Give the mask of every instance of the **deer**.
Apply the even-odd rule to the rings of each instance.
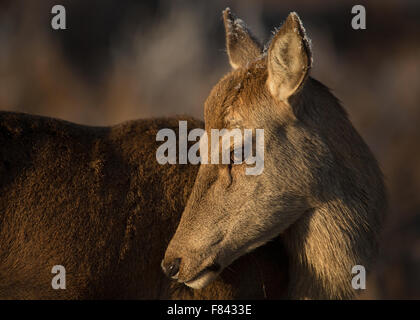
[[[210,141],[211,129],[264,129],[264,169],[261,175],[245,175],[247,163],[201,164],[190,195],[177,228],[163,256],[162,269],[168,277],[195,290],[206,288],[237,259],[280,237],[287,254],[288,266],[286,299],[353,299],[357,292],[352,286],[352,267],[361,265],[370,273],[378,250],[381,231],[387,208],[387,198],[383,175],[377,161],[369,148],[352,124],[344,108],[327,87],[309,75],[313,63],[311,44],[298,13],[292,12],[264,48],[241,19],[237,18],[228,7],[222,14],[226,33],[226,46],[231,69],[212,89],[204,107],[205,130]],[[230,151],[233,155],[237,151],[232,146]]]

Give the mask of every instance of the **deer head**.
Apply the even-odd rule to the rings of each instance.
[[[246,175],[247,163],[213,164],[201,164],[195,184],[177,230],[167,249],[162,267],[169,276],[195,289],[203,288],[234,260],[279,235],[283,235],[290,257],[290,298],[347,298],[354,294],[351,284],[351,268],[358,263],[368,267],[376,248],[376,238],[385,204],[385,198],[381,172],[368,148],[354,129],[336,98],[322,84],[308,76],[312,63],[311,47],[300,19],[296,13],[291,13],[264,50],[242,21],[226,9],[223,14],[226,33],[227,51],[232,70],[219,81],[212,90],[205,104],[205,128],[210,141],[210,129],[264,129],[264,171],[258,175]],[[238,145],[229,150],[234,154]]]

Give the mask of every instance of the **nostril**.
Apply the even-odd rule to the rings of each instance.
[[[164,271],[168,277],[174,277],[179,271],[181,260],[180,258],[177,258],[167,264],[164,264]]]

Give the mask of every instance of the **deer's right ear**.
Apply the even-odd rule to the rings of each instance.
[[[308,74],[312,64],[312,57],[310,44],[300,19],[295,12],[289,14],[285,22],[275,35],[270,44],[268,51],[268,58],[267,62],[268,74],[267,85],[272,95],[280,100],[285,101],[297,91],[303,84]]]
[[[244,67],[250,62],[261,56],[262,52],[262,47],[260,44],[247,28],[242,20],[238,18],[231,12],[229,8],[226,8],[223,12],[223,17],[226,34],[226,44],[229,61],[233,69]]]

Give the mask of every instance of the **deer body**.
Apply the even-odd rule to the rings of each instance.
[[[133,121],[112,127],[89,127],[49,118],[0,111],[0,299],[7,299],[199,299],[275,298],[285,294],[270,279],[272,273],[285,274],[284,265],[288,261],[281,258],[280,244],[253,254],[226,271],[213,285],[203,290],[194,291],[182,285],[176,285],[165,278],[160,269],[160,261],[166,246],[175,230],[199,168],[192,165],[159,165],[155,159],[157,131],[162,128],[178,128],[178,118]],[[54,276],[51,272],[54,265],[63,265],[66,270],[66,290],[54,290],[50,284]],[[203,127],[200,121],[187,118],[192,127]],[[277,259],[271,260],[274,253]]]

